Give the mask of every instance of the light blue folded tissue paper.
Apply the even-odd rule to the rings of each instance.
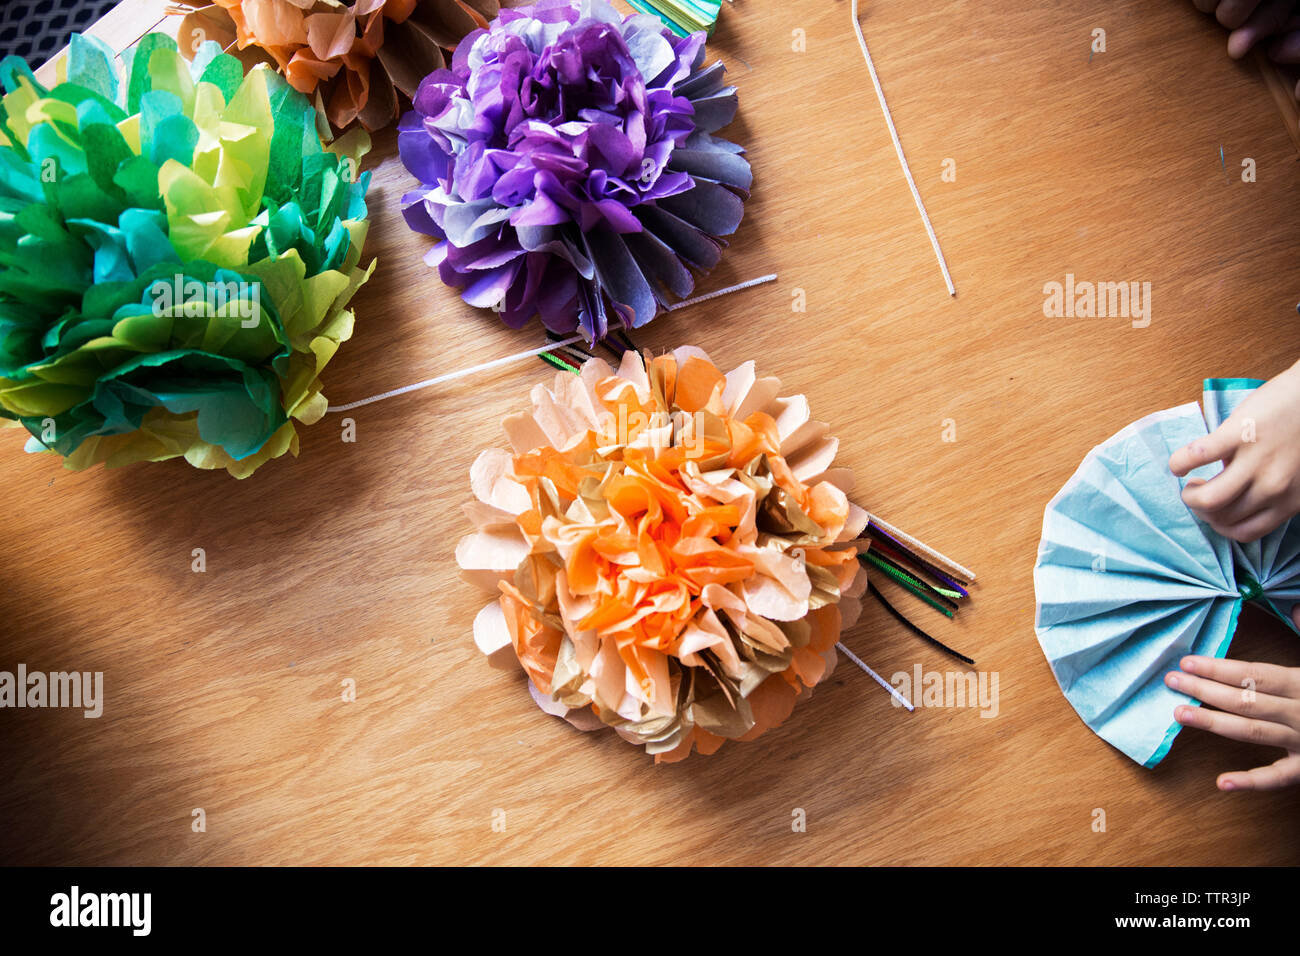
[[[1242,546],[1221,536],[1195,516],[1180,500],[1185,482],[1168,471],[1173,451],[1215,429],[1262,381],[1250,379],[1211,379],[1204,382],[1203,407],[1192,403],[1145,416],[1091,451],[1071,478],[1047,506],[1034,576],[1037,604],[1035,625],[1039,643],[1065,696],[1089,728],[1137,762],[1152,768],[1164,758],[1181,726],[1172,719],[1175,706],[1200,702],[1165,686],[1164,677],[1185,654],[1225,656],[1244,601],[1257,601],[1292,627],[1291,610],[1300,599],[1300,518],[1293,519],[1260,540]],[[1216,462],[1187,476],[1209,479],[1222,468]]]

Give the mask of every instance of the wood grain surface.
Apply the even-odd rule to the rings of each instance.
[[[1158,770],[1144,771],[1085,729],[1059,691],[1035,639],[1032,573],[1044,506],[1093,446],[1143,414],[1198,399],[1204,376],[1273,376],[1300,354],[1297,151],[1256,61],[1229,62],[1221,29],[1181,0],[1036,4],[885,0],[864,4],[863,27],[959,292],[949,299],[897,162],[850,25],[849,0],[726,4],[710,52],[726,61],[742,101],[729,137],[748,147],[756,184],[732,247],[701,293],[774,271],[779,281],[659,318],[636,339],[655,350],[694,342],[727,368],[752,357],[834,426],[861,503],[980,572],[972,603],[951,624],[915,602],[902,607],[1000,680],[996,717],[968,708],[903,710],[847,661],[775,732],[667,767],[609,734],[582,734],[536,710],[520,677],[489,669],[470,639],[481,594],[458,578],[453,557],[473,458],[550,369],[537,360],[354,411],[357,442],[343,443],[337,416],[302,431],[302,456],[271,462],[245,482],[176,462],[72,474],[1,433],[0,669],[103,671],[106,702],[99,720],[66,710],[0,710],[0,858],[9,863],[244,864],[870,864],[1295,864],[1300,861],[1300,792],[1219,794],[1215,773],[1271,761],[1277,754],[1187,730]],[[357,332],[325,372],[326,394],[338,404],[542,343],[539,329],[514,333],[464,304],[420,261],[429,241],[406,230],[397,203],[409,183],[390,132],[374,137],[368,252],[380,266],[356,299]],[[1070,273],[1083,280],[1151,282],[1153,320],[1143,329],[1122,318],[1045,319],[1043,285]],[[844,642],[881,673],[951,668],[871,603]],[[1298,642],[1260,614],[1245,614],[1232,655],[1300,665]],[[147,3],[115,35],[125,47],[149,26]],[[1089,55],[1093,28],[1106,30],[1107,52]],[[1255,159],[1257,182],[1240,181],[1242,159]],[[191,572],[193,548],[206,550],[206,573]],[[191,830],[194,809],[205,811],[206,833]]]

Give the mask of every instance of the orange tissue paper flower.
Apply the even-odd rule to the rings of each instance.
[[[372,131],[388,126],[398,115],[397,90],[410,97],[427,74],[446,65],[444,50],[452,50],[468,33],[485,28],[501,9],[498,0],[210,0],[178,0],[170,10],[184,18],[176,35],[182,52],[191,57],[205,41],[215,41],[242,61],[246,69],[265,61],[281,72],[295,89],[313,98],[334,128],[341,130],[356,122]]]
[[[700,349],[685,346],[659,358],[627,351],[617,370],[599,358],[532,390],[531,409],[505,418],[509,448],[483,451],[470,470],[474,498],[465,508],[476,529],[458,544],[456,557],[466,579],[495,595],[474,620],[474,640],[495,666],[523,668],[538,706],[587,730],[607,726],[664,762],[715,751],[727,740],[751,740],[787,719],[796,704],[833,671],[840,632],[856,620],[867,584],[858,544],[869,515],[847,499],[852,475],[831,466],[838,446],[825,424],[811,420],[804,396],[778,397],[779,380],[758,377],[751,361],[724,375]]]

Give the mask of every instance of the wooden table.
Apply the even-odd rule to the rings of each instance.
[[[5,432],[0,669],[104,671],[107,701],[100,720],[60,710],[0,711],[0,813],[4,862],[232,864],[584,863],[1293,864],[1300,862],[1300,792],[1223,795],[1214,774],[1271,760],[1278,755],[1189,730],[1157,771],[1144,771],[1087,731],[1059,692],[1034,637],[1032,573],[1044,505],[1092,446],[1142,414],[1196,399],[1203,376],[1276,374],[1300,353],[1296,147],[1255,62],[1230,63],[1220,29],[1185,3],[988,4],[883,0],[865,5],[864,28],[959,292],[950,300],[909,196],[851,29],[848,1],[738,2],[725,8],[711,51],[728,63],[743,105],[729,136],[748,147],[757,182],[734,245],[700,292],[775,271],[778,282],[657,319],[637,340],[655,349],[696,342],[727,368],[750,357],[808,399],[841,438],[841,461],[857,470],[859,501],[981,572],[973,602],[951,625],[917,603],[905,609],[1000,678],[999,714],[988,720],[973,708],[903,710],[847,661],[778,731],[709,757],[661,767],[610,734],[584,735],[536,711],[521,678],[490,669],[470,641],[480,593],[458,579],[453,558],[472,459],[548,370],[537,361],[357,410],[357,442],[343,443],[336,418],[304,430],[301,458],[273,461],[246,482],[176,463],[72,474]],[[390,133],[375,136],[369,247],[381,265],[356,300],[358,331],[326,372],[327,396],[341,403],[539,343],[539,332],[513,333],[464,305],[420,261],[428,242],[404,228],[396,202],[408,183]],[[1152,321],[1044,318],[1043,285],[1066,277],[1152,282]],[[949,670],[948,662],[871,605],[844,641],[879,671]],[[1234,655],[1300,665],[1300,645],[1260,614],[1245,616]],[[157,19],[159,3],[129,0],[100,27],[122,49]],[[1089,53],[1094,28],[1106,30],[1107,52]],[[1245,157],[1256,160],[1257,183],[1239,179]],[[192,549],[202,547],[208,570],[192,573]],[[791,312],[797,289],[807,294],[807,313]],[[194,809],[204,809],[207,832],[193,832]]]

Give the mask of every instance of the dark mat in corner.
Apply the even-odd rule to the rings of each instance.
[[[71,34],[87,28],[115,6],[118,0],[6,0],[0,6],[0,56],[13,54],[23,57],[33,69],[41,65],[66,45]]]

